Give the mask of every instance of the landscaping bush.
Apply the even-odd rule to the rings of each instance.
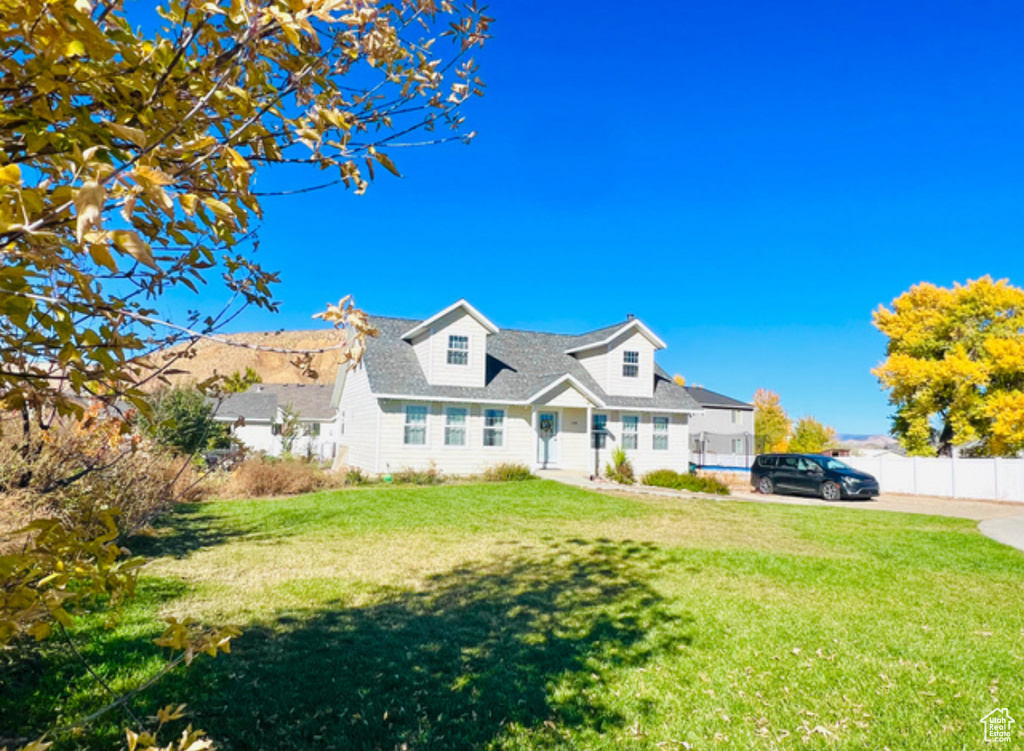
[[[618,445],[613,451],[611,457],[611,462],[606,466],[605,475],[610,479],[616,482],[630,485],[635,482],[635,476],[633,467],[627,456],[625,449]]]
[[[41,517],[55,517],[67,524],[70,519],[90,515],[95,512],[116,510],[119,514],[118,525],[122,532],[133,533],[177,502],[201,500],[208,492],[204,476],[190,461],[139,436],[124,434],[121,420],[106,416],[98,406],[86,411],[82,419],[69,417],[57,420],[45,431],[35,426],[28,435],[8,435],[0,443],[0,496],[5,496],[5,516],[24,522]]]
[[[395,484],[410,484],[428,486],[441,484],[446,480],[442,474],[432,462],[427,470],[418,469],[404,468],[392,473],[392,479]]]
[[[139,426],[143,433],[162,446],[190,455],[208,449],[226,449],[231,447],[230,433],[226,425],[216,422],[214,418],[214,406],[196,386],[174,386],[157,392],[151,397],[152,415],[139,415]]]
[[[688,474],[682,474],[670,469],[662,469],[649,472],[642,476],[641,483],[645,485],[707,493],[726,495],[730,494],[730,488],[719,479],[712,477],[704,477]]]
[[[259,457],[242,462],[233,472],[227,488],[228,494],[234,497],[259,497],[301,494],[345,484],[345,477],[327,472],[314,464],[290,457],[278,459]]]
[[[356,467],[348,467],[344,476],[344,484],[347,486],[355,486],[368,484],[371,482],[370,478],[363,473],[362,470]]]
[[[508,463],[502,463],[485,468],[481,475],[481,479],[487,482],[513,482],[533,480],[538,479],[532,472],[528,466],[524,464]]]

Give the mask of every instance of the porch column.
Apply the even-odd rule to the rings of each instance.
[[[588,401],[586,409],[586,424],[585,428],[586,442],[586,452],[587,460],[585,464],[585,470],[591,459],[593,450],[592,423],[593,425],[592,415],[593,405]]]
[[[540,467],[538,459],[538,443],[539,439],[538,426],[538,414],[536,405],[531,405],[531,424],[532,428],[531,457],[530,465],[535,472]]]

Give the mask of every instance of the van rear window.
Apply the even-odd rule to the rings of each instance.
[[[766,466],[771,467],[776,466],[777,457],[769,456],[758,456],[757,462],[759,466]]]

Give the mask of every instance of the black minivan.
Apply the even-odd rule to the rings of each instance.
[[[859,471],[836,459],[821,455],[795,454],[765,454],[756,457],[751,468],[751,482],[754,489],[761,493],[770,494],[775,492],[808,494],[819,496],[825,500],[833,501],[845,498],[873,498],[879,494],[879,484],[872,475]]]

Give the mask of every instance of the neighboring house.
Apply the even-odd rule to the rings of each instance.
[[[357,369],[340,369],[333,403],[338,406],[339,463],[376,473],[434,465],[445,474],[471,474],[500,463],[521,463],[536,468],[561,468],[589,474],[598,466],[602,473],[614,447],[623,447],[638,473],[661,467],[687,471],[690,460],[690,420],[701,408],[688,391],[675,383],[655,362],[655,352],[667,345],[635,317],[579,336],[500,329],[463,299],[426,320],[371,317],[381,336],[368,340],[366,354]]]
[[[286,409],[298,415],[300,428],[291,448],[291,453],[298,456],[311,456],[325,461],[334,459],[337,450],[338,430],[337,411],[332,405],[333,386],[308,384],[256,384],[244,393],[228,395],[219,405],[215,417],[217,421],[231,424],[232,435],[249,448],[273,456],[283,453],[282,429],[286,418]]]
[[[749,469],[756,452],[755,443],[754,406],[701,387],[686,387],[687,392],[699,404],[703,411],[691,419],[690,427],[693,462],[700,467]]]

